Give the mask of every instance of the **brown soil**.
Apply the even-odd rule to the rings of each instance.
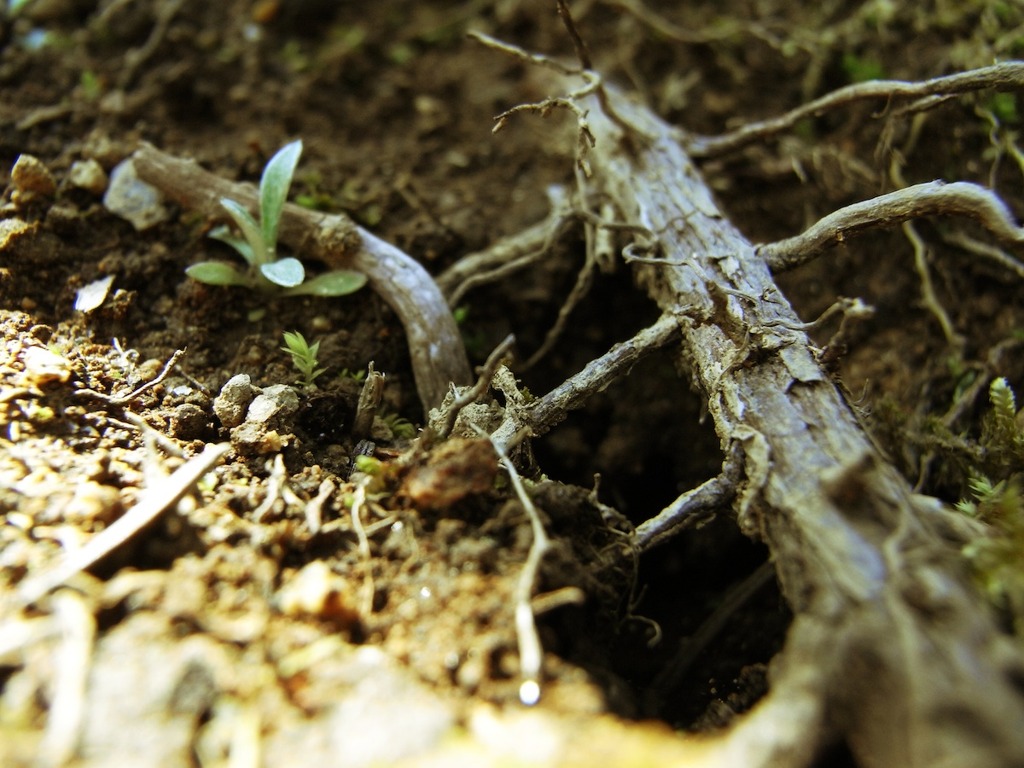
[[[397,417],[423,424],[400,324],[369,289],[341,299],[269,299],[240,289],[203,286],[185,277],[186,265],[230,254],[206,235],[213,223],[182,210],[141,233],[102,206],[102,189],[75,186],[73,166],[93,159],[107,174],[144,140],[231,179],[254,181],[275,149],[298,137],[306,146],[291,194],[329,211],[343,211],[435,272],[541,219],[548,211],[547,186],[572,183],[573,138],[562,117],[521,116],[492,136],[493,115],[541,96],[528,67],[465,38],[473,28],[539,51],[568,56],[573,48],[550,4],[517,0],[422,3],[236,2],[56,2],[34,2],[0,20],[0,168],[5,174],[22,154],[39,158],[57,185],[8,182],[0,215],[0,568],[0,592],[9,592],[128,511],[158,479],[213,442],[233,441],[234,449],[191,498],[52,597],[4,620],[40,636],[0,646],[0,764],[27,765],[55,748],[47,715],[59,699],[65,614],[78,610],[90,632],[76,765],[210,765],[250,750],[266,765],[372,765],[458,753],[479,766],[502,758],[551,761],[546,744],[575,739],[609,765],[626,753],[672,761],[677,738],[657,718],[678,729],[712,730],[750,707],[766,689],[766,666],[783,641],[789,612],[772,584],[739,611],[666,696],[651,698],[650,685],[726,594],[766,558],[725,516],[638,560],[628,534],[679,494],[717,473],[723,458],[698,396],[681,386],[671,359],[655,355],[533,447],[532,494],[556,543],[534,591],[551,602],[539,619],[546,654],[541,705],[521,713],[513,597],[531,539],[529,523],[489,451],[471,440],[424,454],[395,426]],[[855,2],[734,2],[649,5],[700,39],[680,43],[611,2],[579,2],[578,20],[599,70],[641,94],[656,110],[692,132],[718,133],[736,121],[776,114],[872,70],[887,77],[920,79],[1021,54],[1009,34],[1024,18],[998,3],[932,3],[886,14]],[[945,243],[946,223],[920,223],[938,296],[964,343],[953,348],[921,301],[911,244],[899,230],[865,237],[781,280],[803,318],[813,319],[840,295],[861,297],[878,311],[858,332],[839,372],[854,400],[875,417],[878,438],[921,490],[955,501],[964,491],[964,468],[938,459],[922,471],[920,431],[929,416],[946,412],[967,376],[999,374],[1024,383],[1019,354],[983,366],[992,348],[1024,328],[1018,281],[999,268]],[[755,242],[791,235],[830,210],[893,187],[888,168],[898,150],[906,183],[942,178],[990,183],[1022,214],[1021,169],[1007,151],[997,152],[981,109],[998,111],[1003,139],[1016,127],[1016,105],[985,94],[955,99],[917,123],[854,107],[801,125],[794,133],[703,166],[729,214]],[[541,344],[581,265],[580,232],[569,232],[536,269],[468,294],[463,332],[475,365],[510,331],[524,360]],[[657,316],[621,268],[599,278],[552,353],[520,377],[530,390],[543,393]],[[261,389],[297,380],[281,341],[285,330],[319,340],[323,374],[269,436],[246,444],[217,419],[212,401],[230,377],[245,373]],[[374,434],[380,469],[355,527],[352,418],[362,372],[370,361],[388,376],[383,409]],[[114,277],[108,298],[90,313],[73,309],[78,290],[104,276]],[[188,352],[161,384],[123,403],[115,399],[155,376],[179,348]],[[312,525],[309,505],[327,480],[335,487]],[[983,398],[957,430],[976,436]],[[55,357],[29,361],[28,349],[48,349]]]

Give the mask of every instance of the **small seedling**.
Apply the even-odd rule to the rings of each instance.
[[[185,273],[192,278],[211,285],[232,285],[287,295],[341,296],[354,292],[366,283],[365,274],[347,270],[334,270],[307,280],[302,262],[293,257],[278,258],[276,248],[280,220],[296,166],[302,150],[302,141],[295,141],[285,146],[272,157],[264,169],[259,188],[260,222],[256,221],[243,205],[229,198],[222,198],[220,202],[240,230],[241,238],[225,226],[216,227],[209,236],[233,247],[248,262],[248,269],[243,269],[232,263],[223,261],[206,261],[190,266]]]
[[[382,421],[390,430],[395,438],[402,439],[410,439],[416,436],[416,427],[409,420],[402,417],[396,413],[381,415]]]
[[[979,470],[972,471],[968,481],[971,498],[961,500],[956,506],[959,511],[984,523],[988,530],[965,545],[962,551],[973,568],[975,577],[991,602],[1011,620],[1016,634],[1024,639],[1024,561],[1020,558],[1024,547],[1024,494],[1021,469],[1024,464],[1024,431],[1019,423],[1022,412],[1017,411],[1014,392],[1005,378],[996,378],[989,387],[990,411],[985,418],[980,439],[981,456],[989,470],[998,474],[994,480]]]
[[[343,368],[337,376],[342,379],[350,379],[361,384],[366,379],[367,373],[366,369],[359,369],[354,371],[348,368]]]
[[[365,455],[356,455],[353,462],[355,470],[374,477],[380,475],[383,468],[383,463],[378,459],[374,457]]]
[[[300,332],[285,332],[283,336],[285,344],[281,349],[291,355],[293,366],[298,370],[302,377],[299,383],[306,388],[314,387],[314,380],[327,369],[317,368],[318,362],[317,358],[320,342],[318,341],[310,345]]]

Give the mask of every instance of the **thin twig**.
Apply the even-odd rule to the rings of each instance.
[[[685,530],[691,529],[709,520],[718,511],[723,509],[735,498],[743,467],[742,445],[735,441],[733,451],[723,464],[721,473],[697,487],[685,492],[658,514],[639,525],[636,530],[636,543],[641,553],[650,550]]]
[[[652,325],[642,330],[630,339],[614,346],[605,354],[589,363],[580,371],[542,397],[522,407],[507,407],[505,419],[491,437],[494,441],[508,447],[513,436],[525,426],[533,436],[540,436],[564,419],[570,411],[579,408],[593,395],[603,390],[617,379],[627,374],[637,362],[652,352],[678,338],[680,331],[678,322],[673,315],[664,314]]]
[[[969,182],[947,183],[934,181],[908,187],[844,207],[822,218],[800,235],[772,243],[759,245],[756,250],[774,272],[785,271],[809,262],[826,248],[844,242],[848,236],[869,229],[900,224],[913,218],[938,215],[957,215],[975,219],[997,237],[1008,242],[1024,243],[1024,228],[1019,227],[1003,201],[990,190]]]
[[[588,227],[587,238],[586,256],[584,264],[577,274],[573,287],[559,309],[558,315],[541,344],[527,360],[522,367],[524,371],[533,367],[552,349],[559,339],[567,326],[571,314],[590,291],[597,265],[592,244],[592,227]]]
[[[494,49],[530,64],[545,67],[563,75],[579,76],[582,71],[577,67],[568,66],[555,59],[541,54],[529,52],[518,46],[500,40],[480,31],[470,30],[466,35],[487,47]]]
[[[562,96],[548,98],[538,102],[519,104],[495,116],[492,132],[496,133],[502,130],[511,116],[522,111],[538,112],[545,118],[554,108],[564,108],[576,117],[578,137],[576,159],[577,167],[586,175],[590,175],[585,156],[595,145],[595,140],[587,121],[587,112],[579,106],[579,101],[592,94],[598,94],[599,102],[604,102],[601,77],[593,70],[568,67],[542,54],[530,53],[519,47],[496,39],[480,32],[470,32],[469,36],[484,45],[532,64],[546,67],[563,75],[578,76],[585,82],[581,87]]]
[[[162,450],[169,455],[184,459],[184,453],[181,447],[173,440],[162,433],[147,422],[144,417],[129,410],[123,410],[124,423],[108,416],[108,421],[113,424],[122,424],[126,427],[134,428],[144,437],[150,439]]]
[[[165,364],[158,375],[127,394],[118,396],[113,396],[92,390],[86,389],[75,391],[75,396],[83,396],[96,398],[112,405],[124,405],[130,402],[148,390],[156,386],[164,381],[181,358],[186,353],[186,349],[179,349],[174,352]]]
[[[566,0],[556,0],[558,14],[564,25],[573,43],[576,55],[582,70],[588,70],[592,69],[592,65],[589,52],[585,43],[577,28]]]
[[[547,190],[551,208],[546,218],[522,231],[502,239],[479,252],[464,256],[437,277],[436,282],[447,298],[450,306],[455,307],[469,290],[496,281],[530,265],[544,256],[550,249],[563,230],[577,215],[570,204],[567,189],[556,184]]]
[[[497,369],[506,359],[515,341],[514,335],[509,334],[490,354],[482,367],[476,383],[470,388],[457,395],[451,404],[447,406],[445,419],[438,436],[444,438],[450,434],[457,420],[459,413],[467,406],[481,399],[487,391]]]
[[[819,356],[819,362],[824,366],[831,369],[839,359],[847,353],[855,324],[870,319],[875,313],[875,309],[858,298],[841,298],[832,306],[841,305],[842,313],[842,318],[838,329],[828,341]]]
[[[31,604],[79,572],[91,566],[103,557],[121,546],[180,500],[198,480],[215,466],[230,449],[229,443],[209,444],[201,454],[193,458],[166,478],[148,489],[135,506],[107,528],[93,537],[79,550],[67,553],[57,564],[21,584],[16,593],[16,600],[23,604]]]
[[[841,296],[815,319],[807,322],[792,322],[787,320],[777,319],[766,321],[761,325],[766,328],[780,327],[796,331],[807,331],[820,326],[837,314],[841,313],[844,317],[850,313],[863,315],[865,310],[871,311],[860,299],[852,299]]]
[[[682,144],[692,158],[708,158],[731,152],[760,139],[788,130],[804,118],[817,116],[829,110],[866,100],[885,101],[916,99],[931,96],[941,96],[990,89],[1019,88],[1024,86],[1024,61],[1009,61],[990,66],[919,82],[880,80],[854,84],[839,89],[774,118],[749,123],[734,131],[717,136],[682,136]]]

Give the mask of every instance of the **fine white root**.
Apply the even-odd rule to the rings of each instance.
[[[927,247],[923,239],[917,231],[912,222],[903,222],[901,229],[913,247],[915,269],[920,282],[922,303],[938,322],[948,343],[952,348],[959,349],[963,347],[964,339],[956,331],[952,321],[939,299],[936,293],[928,265]]]
[[[362,615],[368,617],[372,612],[375,589],[372,566],[372,558],[368,536],[361,520],[362,509],[366,503],[366,489],[369,479],[367,478],[357,483],[352,499],[351,512],[351,518],[353,529],[357,536],[358,550],[364,567],[363,592],[360,603]]]
[[[537,629],[532,599],[532,594],[542,560],[551,545],[539,512],[532,502],[513,463],[505,452],[504,447],[492,438],[491,442],[499,458],[499,464],[505,468],[517,497],[530,520],[533,539],[515,590],[514,620],[519,651],[521,684],[519,689],[520,699],[524,705],[531,706],[540,700],[543,657],[543,649]]]
[[[945,242],[976,256],[982,257],[990,260],[1003,269],[1013,272],[1018,278],[1024,280],[1024,265],[1005,251],[991,244],[975,239],[963,231],[957,230],[942,236]]]

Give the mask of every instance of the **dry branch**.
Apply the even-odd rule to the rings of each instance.
[[[590,123],[598,141],[591,155],[595,176],[590,181],[614,200],[624,218],[657,233],[665,264],[637,263],[637,281],[682,328],[680,355],[706,397],[725,454],[742,447],[744,475],[733,503],[742,529],[768,543],[786,597],[796,615],[785,648],[774,663],[770,695],[718,743],[717,763],[752,766],[809,764],[829,742],[844,741],[864,766],[1001,766],[1024,763],[1024,703],[1019,684],[1024,666],[1010,642],[998,632],[972,589],[965,585],[955,553],[939,534],[945,513],[939,504],[913,494],[906,481],[877,451],[833,382],[818,366],[797,316],[775,285],[767,266],[754,247],[716,208],[707,186],[678,142],[678,132],[645,109],[615,94],[613,108],[645,138],[628,137],[591,102]]]
[[[788,270],[810,261],[825,249],[845,241],[848,236],[869,229],[898,224],[923,216],[963,216],[976,220],[998,238],[1013,243],[1024,243],[1024,229],[1016,225],[1006,205],[991,191],[976,184],[965,182],[946,183],[935,181],[915,185],[847,206],[824,217],[798,236],[756,247],[759,254],[774,272]],[[1019,263],[1013,262],[1017,273],[1024,271]]]
[[[761,121],[747,123],[737,130],[718,136],[693,136],[681,137],[690,156],[700,158],[714,157],[739,149],[756,141],[789,129],[805,118],[817,116],[830,110],[869,99],[877,102],[942,97],[989,89],[1019,89],[1024,86],[1024,61],[1009,61],[990,66],[918,82],[879,80],[849,85],[805,104],[780,116]],[[922,107],[937,103],[932,100],[925,103]]]
[[[526,429],[531,437],[541,436],[566,418],[569,412],[582,407],[591,396],[602,391],[617,379],[626,375],[632,367],[644,357],[676,339],[680,333],[676,318],[666,313],[649,327],[643,329],[630,339],[615,345],[605,354],[589,363],[580,371],[542,397],[522,405],[512,402],[506,404],[504,420],[492,435],[492,441],[503,449],[514,443],[516,436]]]
[[[280,224],[280,239],[304,257],[319,259],[332,268],[354,269],[367,275],[369,284],[396,312],[405,330],[418,393],[425,412],[440,403],[452,382],[460,385],[469,383],[472,378],[461,337],[447,304],[433,280],[423,267],[411,257],[360,227],[343,214],[329,215],[286,204]],[[131,156],[138,176],[187,208],[196,210],[212,218],[224,219],[224,211],[219,202],[222,197],[234,199],[253,211],[257,209],[257,195],[253,186],[228,181],[200,168],[196,163],[170,156],[145,144]]]

